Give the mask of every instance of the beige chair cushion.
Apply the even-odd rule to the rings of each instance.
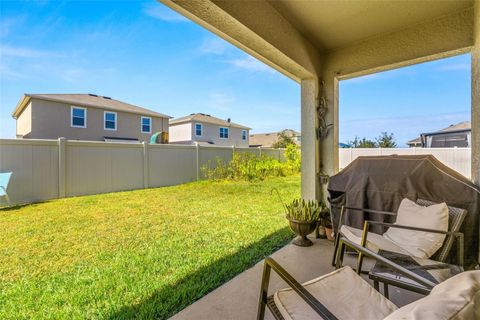
[[[434,287],[429,295],[397,310],[387,317],[385,320],[398,320],[402,319],[417,320],[461,320],[480,319],[480,271],[468,271],[457,275]]]
[[[331,312],[339,319],[367,319],[372,320],[379,319],[383,319],[397,309],[395,305],[383,296],[364,280],[354,272],[351,268],[347,266],[303,284],[307,290]],[[290,288],[277,291],[274,295],[274,301],[283,317],[288,320],[293,319],[298,320],[302,319],[304,320],[321,319],[305,301],[301,299],[297,293]]]
[[[367,248],[376,253],[380,250],[379,249],[395,252],[408,255],[408,252],[397,245],[393,242],[385,238],[378,234],[369,231],[367,238]],[[341,234],[348,239],[360,245],[362,236],[363,230],[357,229],[346,225],[342,225],[340,231]]]
[[[448,231],[448,208],[446,204],[442,203],[426,207],[419,205],[408,199],[403,199],[399,207],[395,224],[446,231]],[[408,252],[412,256],[425,259],[430,257],[442,246],[445,239],[445,234],[438,234],[395,228],[389,228],[382,236],[391,241]]]

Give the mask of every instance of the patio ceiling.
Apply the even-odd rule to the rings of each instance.
[[[330,50],[351,45],[366,39],[399,31],[410,27],[423,21],[431,20],[454,13],[464,11],[473,7],[473,0],[433,1],[308,1],[268,0],[269,4],[279,12],[298,30],[320,50]]]

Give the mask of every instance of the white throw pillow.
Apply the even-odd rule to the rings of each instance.
[[[402,201],[399,207],[395,224],[423,228],[445,231],[448,231],[448,208],[446,203],[437,204],[426,207],[419,205],[405,197]],[[431,257],[442,245],[445,239],[446,235],[442,234],[418,231],[396,228],[389,228],[382,236],[393,242],[415,257],[426,259]]]
[[[398,309],[383,320],[399,320],[403,319],[414,320],[463,320],[480,319],[480,271],[467,271],[459,274],[441,283],[434,287],[429,295],[423,298]]]

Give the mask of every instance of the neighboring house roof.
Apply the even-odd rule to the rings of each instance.
[[[424,135],[438,134],[443,133],[451,132],[466,131],[470,131],[471,129],[471,122],[469,121],[465,121],[454,125],[450,125],[449,127],[433,132],[428,133],[424,133]]]
[[[419,137],[416,138],[411,140],[406,143],[408,145],[420,145],[421,143],[421,138]]]
[[[170,118],[170,116],[144,108],[107,97],[91,94],[24,94],[24,95],[17,105],[12,115],[15,119],[22,113],[24,108],[28,105],[31,98],[49,101],[65,103],[78,106],[101,108],[109,110],[136,114],[155,117]]]
[[[278,132],[264,133],[254,134],[250,135],[250,139],[249,144],[252,146],[263,146],[270,147],[274,145],[278,140],[279,136],[279,134],[283,132],[292,137],[296,137],[301,136],[300,132],[290,129],[286,129]],[[296,144],[300,144],[299,141],[294,140]]]
[[[200,113],[193,113],[189,115],[170,120],[169,123],[170,125],[174,125],[191,122],[209,123],[221,126],[241,128],[242,129],[250,130],[251,128],[235,123],[230,121],[230,119],[226,120],[211,116],[211,115]]]
[[[440,134],[458,132],[471,131],[471,122],[469,121],[464,121],[457,124],[453,124],[448,127],[441,129],[437,131],[427,133],[423,133],[420,135],[436,135]],[[414,139],[407,142],[407,145],[421,144],[421,137],[419,137]]]

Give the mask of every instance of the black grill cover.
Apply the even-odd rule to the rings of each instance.
[[[332,205],[332,217],[334,225],[338,226],[339,209],[335,209],[334,206],[345,206],[397,212],[402,198],[408,198],[414,201],[418,198],[440,203],[445,201],[447,205],[469,210],[461,229],[465,236],[465,258],[466,266],[477,263],[479,256],[479,211],[480,191],[470,180],[454,170],[448,167],[431,155],[420,155],[406,156],[394,155],[392,156],[379,156],[359,157],[339,173],[331,177],[328,184],[329,198]],[[363,228],[364,219],[379,221],[394,222],[395,217],[389,217],[373,214],[366,214],[351,213],[346,211],[346,223],[357,228]],[[370,230],[381,234],[384,232],[383,228],[375,226]]]

